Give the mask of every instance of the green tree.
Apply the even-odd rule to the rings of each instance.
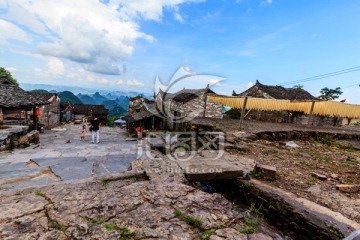
[[[298,85],[294,85],[293,88],[302,89],[304,88],[304,86],[300,84],[296,84]]]
[[[12,76],[11,72],[10,72],[4,68],[2,67],[0,67],[0,78],[2,77],[6,77],[7,79],[8,80],[14,84],[14,85],[19,86],[19,84],[17,80]]]
[[[338,98],[344,92],[342,92],[340,87],[338,87],[334,89],[330,89],[326,87],[320,90],[320,94],[322,94],[318,97],[321,99],[328,100],[334,100]]]

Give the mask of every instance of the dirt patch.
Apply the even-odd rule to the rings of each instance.
[[[260,163],[277,167],[277,177],[275,181],[269,182],[273,185],[291,192],[297,195],[318,203],[342,214],[360,223],[360,193],[344,193],[335,188],[337,184],[360,184],[360,152],[357,148],[357,142],[347,141],[338,141],[326,138],[324,139],[310,139],[310,141],[295,141],[300,147],[296,148],[286,147],[286,142],[282,141],[275,141],[259,140],[248,143],[249,150],[247,153],[233,152],[233,154],[239,154],[253,159]],[[325,180],[320,180],[316,174],[322,175],[326,176]]]

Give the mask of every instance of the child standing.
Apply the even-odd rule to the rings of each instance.
[[[83,125],[81,135],[81,141],[84,141],[87,130],[86,129],[86,125]]]

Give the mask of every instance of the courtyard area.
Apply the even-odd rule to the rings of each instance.
[[[127,139],[126,131],[119,128],[102,127],[100,131],[100,144],[91,144],[91,134],[88,132],[84,142],[80,140],[81,125],[66,124],[54,130],[48,131],[40,135],[40,144],[33,144],[29,147],[0,153],[0,191],[15,189],[39,185],[46,185],[62,181],[84,179],[99,176],[109,176],[115,173],[126,171],[131,161],[136,160],[137,150],[137,142],[132,139]]]

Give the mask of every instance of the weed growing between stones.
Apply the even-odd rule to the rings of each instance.
[[[109,183],[109,181],[107,180],[103,180],[102,182],[102,186],[105,187],[107,187]]]
[[[112,223],[107,223],[101,220],[91,219],[88,221],[93,224],[102,225],[108,231],[114,231],[118,230],[120,233],[120,240],[125,240],[133,236],[134,233],[132,231],[125,227],[119,227]]]
[[[36,190],[35,195],[40,196],[45,198],[46,195],[42,192],[41,191],[37,191]]]
[[[174,213],[175,217],[176,217],[182,221],[187,223],[191,225],[200,229],[203,222],[195,217],[188,215],[183,214],[180,210],[176,209]]]
[[[120,228],[120,233],[121,235],[120,240],[124,240],[133,236],[133,232],[132,232],[127,228]]]
[[[103,224],[104,222],[104,221],[93,219],[89,220],[90,223],[95,224]]]
[[[50,227],[58,230],[63,231],[65,230],[65,227],[55,220],[52,220],[50,223]]]
[[[206,231],[205,231],[200,234],[199,235],[200,240],[206,240],[210,239],[211,236],[215,234],[215,232],[213,231],[208,230]]]
[[[105,229],[109,231],[113,231],[116,230],[116,226],[114,224],[108,223],[106,223],[103,225]]]
[[[255,233],[259,225],[263,220],[264,217],[262,213],[260,213],[261,207],[262,209],[262,203],[257,209],[255,203],[251,203],[249,210],[252,215],[248,216],[244,216],[244,219],[245,225],[239,228],[238,231],[241,233],[250,234]]]

